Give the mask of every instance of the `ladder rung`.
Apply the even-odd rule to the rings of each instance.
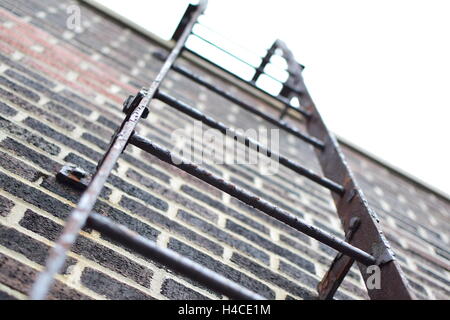
[[[315,227],[302,222],[300,218],[287,212],[251,193],[230,183],[206,170],[203,169],[194,164],[185,161],[166,149],[141,136],[134,134],[130,139],[129,143],[153,155],[159,159],[188,173],[247,204],[282,222],[307,235],[329,246],[342,253],[351,257],[365,265],[371,265],[376,264],[376,259],[371,255],[330,234]]]
[[[265,300],[265,298],[232,281],[217,273],[212,271],[193,261],[169,249],[158,246],[156,243],[151,241],[122,225],[115,223],[109,218],[96,213],[91,213],[87,221],[87,225],[134,251],[167,267],[211,289],[232,299],[247,300]]]
[[[235,97],[223,90],[207,82],[200,77],[195,75],[183,68],[175,65],[172,69],[177,72],[204,86],[214,92],[227,99],[231,102],[236,104],[242,107],[246,110],[262,118],[268,122],[279,127],[280,128],[293,135],[312,145],[317,148],[322,149],[324,148],[324,143],[318,139],[310,136],[301,132],[297,129],[292,127],[285,122],[277,119],[259,110],[245,102]]]
[[[206,87],[212,91],[218,94],[227,99],[232,99],[236,104],[241,105],[233,100],[239,100],[226,92],[225,90],[219,90],[222,92],[217,92],[215,86],[211,86],[208,82],[204,80],[200,77],[195,75],[190,71],[184,67],[177,65],[179,66],[174,66],[173,70],[189,78],[195,82]],[[274,96],[269,94],[270,96],[284,105],[288,108],[292,109],[298,112],[307,118],[311,118],[311,113],[305,110],[300,107],[293,106],[288,100],[282,97],[278,96]],[[256,86],[251,82],[245,80],[223,68],[213,62],[202,56],[193,51],[188,50],[188,51],[206,61],[212,64],[219,69],[232,75],[240,80],[248,83],[257,89],[267,94],[267,92],[260,88]],[[154,52],[153,54],[156,59],[163,61],[165,58],[164,54],[160,52]],[[247,111],[254,112],[249,110]],[[241,106],[245,108],[245,106]],[[250,106],[250,108],[254,108]]]
[[[326,188],[339,194],[343,194],[345,190],[342,186],[324,177],[322,177],[312,171],[289,159],[283,156],[273,152],[273,151],[253,140],[241,134],[212,118],[207,116],[198,110],[175,98],[159,90],[155,97],[165,103],[179,111],[201,122],[210,127],[218,130],[224,134],[230,134],[238,138],[238,141],[243,141],[246,146],[261,153],[273,158],[281,164],[294,171],[325,187]]]

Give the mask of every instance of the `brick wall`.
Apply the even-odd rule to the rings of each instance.
[[[120,107],[125,97],[151,82],[162,64],[152,58],[151,53],[162,49],[153,41],[82,5],[83,32],[75,34],[66,28],[66,8],[70,1],[0,0],[0,299],[24,299],[37,272],[42,269],[49,248],[60,232],[65,220],[80,194],[55,180],[55,173],[66,163],[77,164],[92,173],[112,134],[124,117]],[[142,235],[184,255],[268,298],[283,299],[315,299],[315,287],[327,269],[336,252],[184,173],[131,146],[121,157],[94,210],[128,226]],[[344,148],[347,158],[371,204],[380,217],[383,227],[416,294],[423,299],[449,299],[449,223],[450,203],[349,148]],[[81,234],[51,294],[54,299],[226,299],[187,279],[182,278],[155,262],[138,256],[94,231],[85,229]],[[307,222],[342,237],[342,231],[328,191],[282,167],[276,176],[261,175],[257,167],[248,165],[219,165],[209,160],[203,167],[301,217]],[[165,90],[229,125],[245,129],[272,126],[173,72],[163,84]],[[153,102],[149,119],[140,122],[139,133],[168,148],[175,147],[170,135],[175,129],[192,127],[193,121],[161,103]],[[287,134],[281,134],[280,152],[317,171],[320,169],[310,146]],[[277,115],[278,111],[258,98],[184,60],[180,62],[268,112]],[[337,294],[338,299],[367,299],[358,269],[353,268]],[[290,117],[289,122],[301,128],[304,124]]]

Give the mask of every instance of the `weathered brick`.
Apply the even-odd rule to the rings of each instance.
[[[5,247],[18,253],[23,255],[29,259],[39,264],[44,265],[50,248],[49,246],[24,234],[17,230],[12,228],[8,228],[4,226],[0,225],[0,244]],[[67,268],[75,263],[75,259],[70,258],[66,260],[65,265],[63,269],[63,273],[67,273]]]
[[[177,203],[183,206],[192,211],[196,212],[204,217],[209,219],[212,221],[217,221],[218,215],[214,213],[200,205],[199,205],[185,197],[174,191],[160,184],[153,180],[143,176],[138,173],[134,170],[127,170],[127,177],[133,180],[138,182],[147,188],[159,194],[164,197]]]
[[[57,181],[56,176],[49,176],[44,178],[40,186],[45,189],[65,198],[75,204],[77,204],[79,200],[81,195],[80,191],[64,183]],[[101,189],[100,198],[107,200],[113,191],[109,187],[105,187]]]
[[[307,244],[311,243],[310,242],[310,238],[302,233],[298,231],[278,220],[260,211],[255,208],[249,206],[235,198],[231,198],[231,203],[241,209],[261,219],[280,230],[298,239]]]
[[[16,298],[12,296],[5,292],[1,291],[0,292],[0,301],[8,301],[17,300]]]
[[[123,283],[116,280],[100,272],[90,268],[86,268],[83,272],[81,277],[81,281],[83,285],[101,295],[113,300],[153,300],[154,298],[147,294],[141,291]]]
[[[9,77],[21,83],[21,84],[26,86],[26,88],[31,88],[36,91],[42,93],[48,94],[52,92],[52,91],[47,88],[48,87],[34,80],[32,80],[25,76],[11,69],[9,69],[5,71],[5,74]],[[37,96],[37,101],[39,100],[39,96],[33,92],[31,93]]]
[[[10,211],[14,206],[15,205],[14,202],[0,195],[0,216],[6,217],[10,212]]]
[[[117,223],[125,225],[128,228],[138,233],[144,237],[152,241],[156,241],[157,238],[160,233],[161,232],[145,223],[137,219],[132,217],[124,212],[113,207],[102,201],[97,201],[94,207],[94,211],[100,214],[107,216]],[[117,242],[112,240],[105,236],[101,236],[115,243]]]
[[[294,263],[298,266],[314,274],[315,272],[315,265],[311,262],[288,250],[277,245],[270,240],[268,240],[261,236],[237,224],[230,220],[227,220],[226,224],[226,228],[231,231],[244,237],[254,243],[256,243],[260,246]]]
[[[422,272],[427,275],[436,280],[440,283],[450,287],[450,281],[441,276],[434,272],[418,264],[417,263],[417,268]]]
[[[133,196],[160,210],[164,211],[168,211],[169,206],[167,202],[154,196],[147,192],[131,184],[116,176],[109,176],[108,182],[120,190],[131,196]]]
[[[168,245],[168,248],[173,250],[194,261],[226,277],[232,281],[236,282],[247,288],[264,296],[270,299],[274,299],[275,295],[274,291],[261,282],[250,277],[233,268],[230,267],[187,245],[175,239],[171,238]],[[258,275],[257,278],[261,278]]]
[[[0,61],[5,64],[27,75],[40,83],[41,83],[47,86],[47,87],[54,88],[56,85],[51,81],[39,74],[33,71],[29,68],[25,66],[10,59],[4,55],[0,53]]]
[[[227,214],[258,230],[262,232],[267,234],[269,233],[269,229],[263,225],[253,220],[230,208],[226,206],[221,202],[214,199],[194,189],[187,185],[183,185],[181,188],[182,191],[198,200],[203,202]]]
[[[35,130],[46,136],[55,140],[67,146],[96,161],[100,160],[101,156],[100,153],[97,152],[79,142],[64,135],[60,133],[41,122],[35,119],[28,117],[23,121],[26,125]]]
[[[35,206],[54,215],[59,218],[65,219],[71,210],[71,207],[50,196],[35,188],[24,184],[7,175],[0,172],[0,182],[1,180],[0,188],[13,195],[16,197],[20,198],[26,202]]]
[[[48,153],[52,155],[56,155],[60,153],[61,148],[54,144],[47,141],[41,137],[32,133],[28,130],[19,126],[4,118],[0,117],[0,129],[6,131],[10,134]]]
[[[183,210],[179,210],[177,214],[178,218],[199,229],[203,232],[217,239],[222,242],[227,244],[259,260],[268,265],[270,261],[270,258],[268,254],[243,241],[240,240],[217,227]]]
[[[163,283],[161,289],[161,294],[168,298],[172,300],[210,300],[207,297],[187,287],[172,279],[166,279]]]
[[[316,299],[316,294],[309,290],[279,275],[267,268],[263,267],[256,263],[237,253],[232,254],[231,261],[236,264],[240,267],[245,269],[253,273],[259,278],[274,284],[285,290],[290,293],[300,297],[304,299]]]
[[[46,103],[44,107],[50,111],[56,114],[65,119],[71,119],[71,123],[76,124],[90,131],[94,132],[98,135],[105,138],[113,136],[111,131],[106,129],[102,126],[98,125],[87,119],[83,117],[61,105],[51,101]]]
[[[115,130],[119,127],[120,121],[115,122],[110,120],[103,116],[98,116],[100,117],[96,120],[100,123],[113,130]]]
[[[220,256],[223,254],[223,247],[195,232],[151,209],[125,196],[121,197],[120,205],[129,210],[134,214],[140,215],[146,219],[151,222],[159,225],[167,230],[172,233],[178,234],[217,255]]]
[[[37,271],[28,266],[25,265],[12,258],[0,253],[0,283],[15,289],[23,294],[28,294],[29,290],[37,275]],[[89,300],[89,297],[65,285],[58,280],[56,280],[50,293],[48,298],[52,300]]]
[[[300,269],[293,266],[281,260],[279,264],[279,270],[284,273],[288,275],[299,283],[304,284],[314,289],[316,288],[319,281],[314,277],[306,273]]]
[[[149,287],[153,272],[147,268],[114,251],[83,236],[79,236],[71,250],[75,253],[83,256],[99,264],[135,281],[145,287]],[[50,240],[54,241],[58,238],[62,231],[63,227],[48,219],[35,213],[28,209],[20,223],[21,226]]]
[[[25,97],[26,98],[35,102],[37,102],[40,100],[40,96],[32,91],[11,81],[8,79],[0,75],[0,85],[1,85],[20,95]]]
[[[6,104],[2,102],[0,102],[0,114],[2,114],[8,116],[15,116],[18,112],[14,109]]]
[[[249,184],[245,183],[239,179],[233,177],[229,180],[233,183],[243,188],[252,193],[261,197],[275,205],[278,206],[283,209],[288,211],[289,213],[297,215],[299,217],[304,217],[304,214],[301,212],[288,205],[284,202],[274,198],[266,193],[262,192],[261,190],[249,185]]]
[[[71,131],[75,129],[75,126],[71,125],[66,121],[40,108],[17,96],[10,92],[0,88],[0,96],[7,100],[13,104],[28,112],[33,114],[38,117],[46,120],[66,130]]]
[[[41,175],[41,173],[30,166],[19,160],[1,151],[0,152],[0,166],[9,171],[30,181],[36,181]]]
[[[60,164],[46,156],[37,152],[14,140],[10,138],[7,138],[0,142],[0,146],[12,152],[17,156],[22,157],[26,159],[49,172],[55,172],[60,168]]]

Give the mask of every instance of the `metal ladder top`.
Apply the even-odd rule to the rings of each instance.
[[[149,87],[128,98],[124,104],[125,119],[112,138],[110,145],[99,164],[90,184],[77,178],[78,186],[85,188],[76,208],[71,213],[61,235],[50,252],[44,271],[40,273],[30,292],[30,299],[45,299],[50,291],[55,275],[59,273],[65,261],[68,252],[74,243],[81,229],[86,225],[144,256],[154,260],[232,299],[265,299],[258,294],[166,248],[160,247],[122,225],[117,224],[108,218],[92,212],[96,200],[119,158],[127,145],[131,144],[227,193],[247,204],[340,252],[333,262],[318,288],[320,299],[331,299],[355,260],[367,285],[367,266],[378,265],[381,271],[381,289],[366,288],[371,299],[410,299],[414,298],[387,241],[380,230],[379,225],[362,192],[357,185],[335,138],[327,129],[304,84],[302,76],[303,66],[297,63],[285,44],[278,39],[261,60],[260,66],[254,67],[255,73],[251,81],[245,81],[257,89],[256,83],[274,54],[280,50],[287,63],[289,76],[279,96],[271,96],[286,106],[278,120],[179,65],[174,63],[185,48],[186,41],[193,33],[194,26],[207,7],[207,0],[201,0],[198,5],[189,5],[173,36],[175,45],[167,57],[157,52],[156,57],[164,62],[158,74]],[[268,156],[275,156],[282,165],[330,190],[346,235],[345,241],[302,221],[296,216],[219,177],[183,159],[179,159],[167,149],[135,133],[135,129],[140,119],[148,117],[150,101],[157,99],[169,106],[223,133],[234,132],[246,146]],[[315,173],[295,161],[275,153],[258,142],[237,133],[218,121],[205,115],[191,106],[160,90],[160,86],[170,70],[178,73],[313,146],[321,165],[324,176]],[[290,108],[295,110],[305,117],[308,132],[304,133],[281,120]],[[295,107],[289,102],[293,96],[299,99],[301,107]],[[225,52],[227,51],[199,35],[194,35]],[[60,174],[68,178],[69,174],[63,170]],[[214,62],[206,60],[219,68]]]

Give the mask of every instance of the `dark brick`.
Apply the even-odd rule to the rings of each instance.
[[[65,219],[70,212],[71,211],[71,207],[48,195],[39,190],[24,184],[24,183],[18,181],[11,177],[0,172],[0,188],[8,192],[16,197],[20,198],[26,202],[35,206],[54,215],[59,218]]]
[[[56,85],[51,81],[39,74],[33,71],[29,68],[10,59],[4,55],[0,53],[0,61],[9,66],[27,75],[40,83],[41,83],[47,86],[47,87],[54,88]]]
[[[249,218],[230,208],[226,206],[221,202],[211,198],[203,193],[196,190],[187,185],[183,185],[181,188],[182,191],[198,200],[203,202],[211,206],[228,215],[233,217],[254,228],[264,233],[269,234],[269,229],[261,224]]]
[[[210,235],[215,238],[259,260],[268,265],[270,263],[270,259],[269,255],[262,251],[245,242],[240,240],[225,232],[219,228],[201,219],[194,216],[183,210],[179,210],[177,216],[180,219],[199,229],[203,232]]]
[[[28,266],[25,265],[12,258],[0,253],[0,283],[12,288],[24,294],[28,294],[29,291],[37,275],[37,271]],[[89,300],[90,298],[63,284],[58,280],[56,280],[50,293],[48,298],[52,300]]]
[[[19,160],[5,153],[0,151],[0,166],[9,171],[30,181],[36,181],[41,175],[41,173],[30,166]]]
[[[100,153],[97,152],[79,142],[64,135],[60,133],[49,127],[43,123],[35,119],[29,117],[23,121],[26,125],[35,130],[46,136],[55,140],[77,151],[95,161],[99,161],[101,157]]]
[[[254,187],[253,187],[248,184],[243,182],[239,179],[233,177],[229,180],[233,183],[241,187],[254,194],[259,196],[277,206],[278,206],[283,209],[288,211],[289,213],[297,215],[299,217],[304,217],[304,214],[293,208],[285,203],[285,202],[278,200],[271,196]]]
[[[168,245],[168,248],[173,250],[186,257],[208,268],[249,289],[261,295],[270,299],[274,299],[275,295],[274,291],[264,284],[244,274],[239,271],[228,266],[193,248],[175,239],[171,238]],[[261,278],[258,275],[257,278]]]
[[[236,264],[240,267],[245,269],[253,273],[259,278],[274,284],[285,290],[290,293],[300,297],[304,299],[316,299],[316,294],[305,288],[300,286],[293,282],[271,271],[270,269],[263,267],[256,263],[237,253],[233,253],[231,261]]]
[[[96,120],[100,123],[113,130],[115,130],[119,127],[120,121],[116,123],[115,122],[110,120],[103,116],[98,116],[100,117]]]
[[[81,116],[61,105],[51,101],[45,104],[45,108],[52,112],[59,115],[65,119],[71,119],[71,123],[77,124],[90,131],[94,132],[98,135],[104,138],[108,138],[112,136],[112,132],[106,129],[102,126],[98,125],[94,123],[90,120],[86,119],[82,116]]]
[[[15,116],[18,112],[14,109],[2,102],[0,102],[0,113],[3,114],[7,116]]]
[[[85,132],[82,136],[83,139],[95,145],[101,149],[106,151],[109,145],[110,144],[106,142],[101,139],[90,134]]]
[[[163,282],[161,290],[161,294],[168,298],[172,300],[208,300],[210,299],[201,294],[189,288],[188,288],[172,279],[167,279]]]
[[[9,77],[19,82],[24,85],[25,85],[26,88],[30,88],[38,92],[46,94],[53,92],[46,87],[48,86],[42,85],[42,84],[27,77],[26,77],[19,73],[11,69],[9,69],[5,71],[5,74]],[[37,101],[39,100],[39,96],[35,94],[37,97]]]
[[[261,219],[275,227],[281,230],[294,237],[307,244],[310,244],[310,238],[304,234],[300,232],[272,217],[254,208],[247,205],[239,200],[235,199],[236,198],[231,198],[231,203],[236,206],[245,211]]]
[[[23,255],[29,259],[41,265],[45,265],[45,262],[49,252],[50,247],[45,244],[19,232],[18,230],[0,225],[0,244],[5,247],[11,250]],[[72,258],[68,258],[63,269],[63,273],[66,273],[68,267],[76,263],[76,261]]]
[[[14,206],[15,205],[14,202],[0,195],[0,216],[6,217],[10,212],[10,211]]]
[[[75,126],[71,125],[66,121],[34,105],[19,97],[8,91],[4,90],[0,88],[0,96],[24,110],[28,111],[28,112],[33,114],[38,117],[46,120],[66,130],[71,131],[75,129]]]
[[[73,164],[82,168],[87,172],[92,173],[96,172],[96,164],[93,163],[73,153],[69,153],[63,160],[67,163]]]
[[[171,200],[187,208],[188,209],[198,213],[198,214],[215,222],[216,222],[218,218],[217,214],[214,213],[200,205],[199,205],[176,192],[160,184],[153,180],[143,176],[133,170],[127,170],[127,177],[133,180],[138,182],[147,188],[159,194],[167,199]]]
[[[300,283],[304,284],[314,289],[316,288],[318,283],[319,283],[319,280],[299,269],[283,261],[280,261],[279,268],[280,271],[288,275]]]
[[[15,83],[4,77],[0,75],[0,85],[1,85],[20,95],[25,97],[26,98],[35,102],[37,102],[40,100],[40,96],[32,91]]]
[[[156,241],[157,237],[161,233],[147,224],[139,220],[132,217],[124,212],[112,207],[106,203],[102,201],[98,201],[94,207],[94,211],[105,216],[107,216],[117,223],[125,225],[128,228],[138,233],[144,237],[152,241]],[[101,236],[107,239],[116,244],[116,242],[111,240],[106,237]]]
[[[438,248],[434,248],[434,249],[436,253],[436,254],[449,261],[450,261],[450,253],[446,250],[445,250]]]
[[[429,269],[417,264],[417,268],[422,272],[425,274],[438,281],[439,283],[444,284],[447,286],[450,286],[450,281],[430,270]]]
[[[169,184],[171,180],[171,177],[163,172],[133,157],[129,154],[125,153],[122,157],[124,160],[138,168],[144,171],[154,177]]]
[[[47,141],[41,137],[36,135],[32,133],[26,129],[18,126],[10,121],[0,117],[0,129],[1,129],[36,147],[52,155],[58,155],[61,149],[57,146]]]
[[[94,270],[90,268],[86,268],[83,272],[81,277],[81,281],[83,285],[101,295],[103,295],[110,299],[115,300],[151,300],[155,299],[137,289],[118,281],[98,271]]]
[[[61,166],[60,164],[46,156],[39,153],[12,139],[11,138],[7,138],[0,142],[0,146],[13,152],[16,156],[22,157],[28,160],[47,171],[52,172],[56,172]]]
[[[266,249],[273,252],[282,257],[294,263],[301,268],[306,270],[314,274],[315,272],[315,267],[313,263],[303,258],[288,250],[277,245],[273,242],[231,221],[227,220],[226,224],[226,228],[237,234],[238,234]]]
[[[81,192],[67,184],[57,181],[56,176],[49,176],[45,177],[40,186],[70,201],[75,204],[77,204],[81,195]],[[100,198],[108,200],[113,190],[107,187],[103,187],[100,194]]]
[[[17,300],[16,298],[6,293],[7,292],[0,291],[0,301],[8,301]]]
[[[314,219],[314,225],[326,232],[327,232],[341,239],[343,239],[344,238],[343,231],[334,229]]]
[[[425,296],[428,296],[428,294],[425,288],[421,285],[415,281],[411,279],[408,279],[408,282],[412,288]]]
[[[156,208],[163,211],[167,211],[169,207],[167,202],[154,196],[131,184],[116,176],[109,176],[108,182],[117,188],[129,195],[135,197]]]
[[[153,272],[147,268],[137,263],[132,261],[126,257],[83,236],[79,236],[75,244],[71,250],[75,253],[85,257],[128,278],[145,287],[149,287]],[[20,222],[21,226],[50,240],[54,241],[58,238],[62,231],[63,227],[52,221],[29,210],[28,209],[24,216]]]
[[[178,234],[217,255],[222,257],[223,251],[223,247],[193,231],[189,229],[159,213],[127,197],[123,196],[121,199],[120,204],[123,207],[129,210],[134,214],[140,215],[150,222],[157,224],[161,226],[172,233]]]

